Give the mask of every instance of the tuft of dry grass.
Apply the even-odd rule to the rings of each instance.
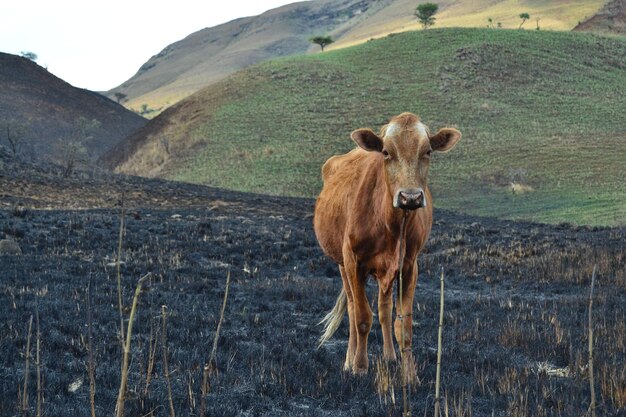
[[[377,394],[382,404],[391,404],[394,408],[396,404],[395,383],[396,375],[392,374],[388,361],[383,356],[379,356],[375,362],[375,376],[374,383]]]

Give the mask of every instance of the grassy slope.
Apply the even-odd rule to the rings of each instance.
[[[551,222],[567,221],[590,224],[624,224],[626,220],[626,186],[623,180],[626,157],[626,101],[624,97],[626,42],[577,33],[464,29],[447,29],[399,34],[351,48],[316,55],[291,58],[260,64],[194,96],[199,107],[206,106],[204,116],[190,118],[169,132],[173,142],[202,142],[184,157],[164,167],[163,175],[179,180],[205,183],[228,188],[285,195],[314,196],[321,186],[319,168],[329,156],[352,149],[349,131],[366,125],[378,129],[390,116],[405,111],[416,111],[433,130],[448,125],[459,127],[465,137],[450,154],[437,156],[430,175],[436,205],[476,214]],[[507,186],[512,179],[530,186],[536,191],[513,195]]]

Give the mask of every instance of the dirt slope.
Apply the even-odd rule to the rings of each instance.
[[[87,144],[88,150],[94,156],[100,155],[132,132],[146,123],[145,119],[100,94],[88,90],[76,88],[55,76],[42,67],[28,59],[10,54],[0,53],[0,120],[12,120],[27,127],[24,142],[24,151],[36,157],[53,157],[57,155],[56,145],[72,133],[75,120],[81,117],[100,120],[102,126],[94,135],[94,140]],[[6,144],[5,136],[0,136],[0,143]]]
[[[577,31],[587,31],[609,33],[626,34],[626,0],[611,0],[594,15],[588,19],[581,22],[573,29]]]
[[[331,34],[336,41],[329,49],[335,49],[366,41],[371,38],[384,36],[390,33],[416,29],[420,27],[413,14],[417,3],[411,0],[319,0],[290,4],[253,17],[246,17],[193,33],[181,41],[169,45],[143,65],[132,78],[106,93],[110,98],[120,91],[128,96],[127,107],[138,109],[144,104],[155,109],[163,109],[205,86],[209,85],[240,69],[257,62],[282,56],[319,51],[307,41],[313,34]],[[495,26],[499,21],[504,28],[517,28],[520,22],[519,13],[528,12],[532,18],[524,27],[533,30],[537,23],[535,19],[540,18],[540,28],[552,30],[569,30],[581,20],[594,14],[604,4],[604,0],[552,0],[539,2],[531,0],[496,0],[485,2],[470,0],[437,0],[439,6],[436,27],[485,27],[491,17]]]

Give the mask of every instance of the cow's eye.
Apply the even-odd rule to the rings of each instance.
[[[389,156],[389,152],[385,149],[384,150],[383,148],[382,153],[385,159],[388,159],[390,155]]]
[[[432,152],[432,150],[428,150],[425,154],[426,157],[430,157]]]

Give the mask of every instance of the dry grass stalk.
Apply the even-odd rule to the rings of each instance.
[[[162,307],[162,346],[164,369],[164,374],[166,379],[168,392],[168,398],[170,414],[170,417],[175,417],[175,412],[173,404],[172,394],[171,387],[171,383],[169,375],[168,357],[167,340],[167,308],[164,304]]]
[[[25,355],[25,367],[24,382],[22,396],[22,414],[24,417],[28,415],[29,410],[28,393],[29,362],[30,358],[30,345],[32,330],[33,317],[31,314],[29,322],[29,327],[27,339],[27,343]]]
[[[436,371],[435,400],[434,417],[440,417],[440,404],[441,400],[440,393],[440,372],[441,368],[442,346],[443,321],[444,315],[444,272],[443,267],[441,267],[440,284],[440,309],[438,331],[437,365]]]
[[[124,200],[122,196],[121,202],[120,225],[119,230],[118,247],[116,261],[116,274],[117,280],[118,300],[118,304],[120,319],[120,333],[122,348],[125,343],[123,309],[122,295],[121,276],[121,259],[122,245],[124,230],[124,215],[125,217]]]
[[[404,241],[407,212],[405,211],[401,225],[400,236],[400,245],[398,265],[400,264],[398,276],[398,301],[400,313],[399,316],[401,332],[401,347],[400,351],[401,361],[401,378],[402,386],[403,408],[403,417],[411,417],[411,412],[409,406],[407,383],[407,367],[405,351],[405,331],[404,320],[406,316],[403,307],[403,281],[402,270],[403,260],[405,256],[404,249]]]
[[[225,312],[231,276],[230,271],[228,271],[224,296],[219,320],[214,338],[212,350],[208,362],[205,364],[203,372],[203,380],[201,388],[201,401],[199,417],[204,417],[206,409],[206,396],[208,392],[208,379],[211,372],[215,367],[216,358],[218,341],[221,328]]]
[[[153,330],[152,321],[151,319],[150,339],[149,346],[149,355],[146,373],[146,379],[143,396],[147,397],[154,367],[156,356],[156,351],[158,343],[158,328],[155,330]]]
[[[41,417],[42,415],[43,392],[42,387],[41,369],[40,354],[40,342],[41,336],[40,331],[38,307],[36,313],[36,356],[37,378],[37,400],[36,413],[37,417]]]
[[[190,414],[194,414],[195,406],[195,399],[193,390],[194,380],[193,374],[190,369],[186,372],[188,373],[187,378],[187,393],[190,410]]]
[[[95,380],[95,362],[93,353],[92,336],[93,321],[92,316],[92,292],[93,278],[90,274],[87,293],[87,304],[88,338],[88,366],[89,386],[90,408],[92,417],[96,417],[95,410],[95,393],[96,389]]]
[[[116,406],[116,417],[124,417],[124,405],[126,388],[127,386],[130,349],[130,344],[134,319],[139,296],[141,292],[142,286],[146,279],[150,278],[151,274],[150,272],[139,279],[133,299],[125,341],[123,353],[123,359],[121,373],[121,381]]]
[[[589,409],[592,417],[596,417],[595,408],[596,410],[596,404],[595,387],[594,380],[593,357],[593,320],[592,316],[593,296],[594,287],[596,275],[596,267],[595,265],[592,274],[591,285],[589,299],[589,314],[588,318],[589,346],[589,362],[588,366],[589,372],[589,380],[591,397],[591,401]]]

